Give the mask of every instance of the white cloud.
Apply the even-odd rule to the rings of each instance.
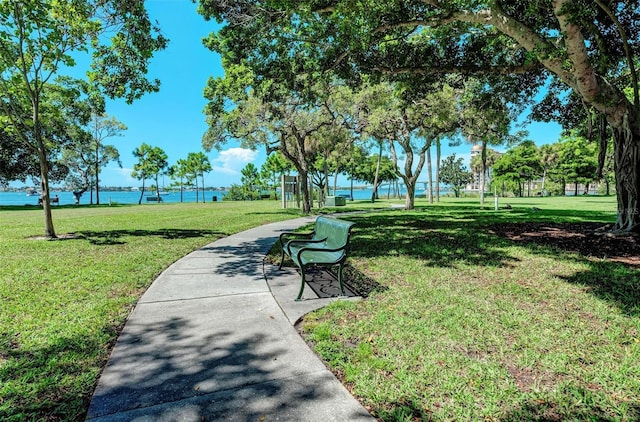
[[[231,148],[220,152],[218,157],[212,160],[213,171],[229,175],[237,175],[241,174],[241,170],[249,163],[255,161],[259,152],[248,149],[240,148]]]
[[[124,187],[129,186],[138,186],[142,183],[140,181],[131,177],[132,168],[121,168],[114,165],[103,168],[100,177],[100,184],[104,186],[120,186]]]
[[[118,174],[125,179],[125,181],[132,184],[141,182],[139,180],[132,177],[131,176],[133,169],[127,168],[117,168],[115,169]]]

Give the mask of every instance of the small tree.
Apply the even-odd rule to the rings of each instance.
[[[242,178],[241,177],[243,191],[245,192],[245,199],[251,199],[249,200],[259,199],[260,195],[260,189],[262,184],[258,170],[256,166],[252,163],[249,163],[241,170]]]
[[[575,184],[574,194],[578,196],[578,184],[584,184],[587,192],[590,183],[596,180],[596,176],[598,167],[598,145],[573,132],[568,135],[563,137],[558,144],[558,149],[559,157],[558,161],[560,170],[566,182]]]
[[[547,189],[546,185],[549,172],[557,166],[559,157],[558,151],[557,144],[547,144],[540,147],[540,162],[542,170],[542,184],[541,189],[542,195]]]
[[[290,161],[287,160],[279,151],[275,151],[268,156],[264,164],[262,165],[260,170],[261,178],[266,181],[274,193],[275,198],[277,200],[276,189],[280,182],[282,175],[289,174],[294,168]]]
[[[542,174],[542,169],[539,151],[533,141],[526,140],[519,145],[509,150],[496,161],[493,168],[496,179],[515,183],[517,187],[516,195],[520,196],[524,196],[524,187],[526,182],[528,188],[527,193],[530,197],[530,182]]]
[[[191,174],[192,178],[196,181],[196,202],[198,202],[198,185],[197,180],[199,176],[201,178],[202,194],[202,202],[205,203],[205,197],[204,174],[211,171],[212,167],[208,158],[203,152],[192,153],[193,152],[188,154],[186,161],[188,170]]]
[[[99,175],[102,167],[106,166],[110,161],[116,161],[121,168],[122,166],[120,160],[119,153],[115,146],[111,145],[104,145],[104,140],[111,137],[122,136],[122,132],[128,128],[116,119],[105,114],[93,113],[88,127],[92,137],[92,143],[91,159],[95,181],[96,195],[96,204],[100,204],[99,193],[99,186],[100,182]]]
[[[370,155],[363,159],[358,163],[356,163],[350,174],[353,179],[371,184],[373,187],[373,192],[377,193],[380,186],[384,182],[391,182],[397,179],[397,175],[394,168],[394,164],[390,158],[386,156],[381,156],[377,155]]]
[[[173,180],[178,179],[180,183],[178,183],[180,190],[180,202],[183,202],[184,185],[186,180],[187,184],[191,183],[192,178],[189,172],[189,168],[187,160],[182,159],[178,159],[176,164],[168,168],[168,173],[169,177]]]
[[[133,169],[132,177],[142,180],[142,189],[138,204],[141,204],[145,189],[145,179],[151,177],[155,178],[156,194],[159,203],[160,200],[160,193],[158,188],[160,175],[164,173],[168,166],[166,153],[160,147],[153,147],[145,143],[142,144],[142,145],[134,150],[133,154],[138,160]]]
[[[442,162],[439,169],[440,179],[442,182],[450,186],[456,198],[460,196],[461,190],[468,184],[472,182],[473,176],[471,172],[464,166],[462,158],[456,158],[456,154],[446,157]]]
[[[232,184],[228,189],[223,199],[225,201],[241,201],[246,199],[246,193],[244,187],[240,185],[236,184]]]

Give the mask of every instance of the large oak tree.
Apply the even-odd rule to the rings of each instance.
[[[362,73],[383,73],[388,75],[430,78],[452,73],[471,74],[486,77],[492,82],[520,80],[524,88],[512,93],[528,96],[551,78],[582,99],[585,105],[603,115],[613,134],[618,211],[616,230],[640,232],[640,105],[634,61],[637,57],[640,35],[638,3],[634,1],[578,0],[494,1],[392,0],[387,1],[311,0],[230,0],[224,1],[200,0],[200,11],[205,17],[219,19],[227,24],[207,42],[227,59],[248,64],[257,75],[279,75],[285,82],[293,72],[330,69],[354,80]],[[633,87],[632,100],[626,97],[624,87]]]

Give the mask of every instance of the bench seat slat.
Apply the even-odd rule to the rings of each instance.
[[[291,257],[297,266],[316,264],[323,264],[327,265],[332,264],[337,264],[344,258],[345,254],[344,248],[336,251],[319,250],[307,247],[292,247],[291,250],[292,254]]]

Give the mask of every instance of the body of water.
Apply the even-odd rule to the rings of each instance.
[[[100,204],[109,204],[109,202],[116,204],[137,204],[141,196],[141,192],[131,191],[100,191]],[[0,206],[31,205],[35,206],[38,205],[39,195],[28,196],[24,190],[20,192],[0,192]],[[59,191],[52,189],[51,197],[59,196],[59,205],[71,205],[75,203],[75,197],[72,192],[64,191]],[[214,195],[219,202],[227,192],[216,190],[207,190],[204,194],[205,202],[212,202]],[[180,192],[170,192],[161,195],[162,202],[172,203],[181,202],[181,197]],[[183,191],[182,196],[182,202],[196,202],[196,191]],[[81,205],[90,203],[91,195],[87,192],[81,197],[80,202]],[[145,192],[142,200],[142,204],[147,203],[146,197],[155,197],[153,193]],[[198,201],[202,203],[202,191],[198,192]],[[93,203],[95,204],[96,200],[94,192]]]
[[[100,204],[107,204],[112,203],[117,204],[137,204],[140,198],[140,192],[132,191],[100,191]],[[25,190],[17,192],[0,192],[0,206],[12,206],[21,205],[34,206],[38,205],[39,195],[28,196]],[[52,189],[52,197],[58,196],[59,200],[59,205],[71,205],[75,203],[75,198],[72,192],[64,191],[60,191]],[[221,201],[227,192],[216,190],[206,190],[204,196],[205,202],[213,202],[215,196],[217,201]],[[370,200],[372,192],[372,189],[353,189],[353,200]],[[181,202],[180,192],[172,192],[161,195],[162,202],[169,203]],[[182,194],[182,202],[196,202],[196,191],[184,191]],[[85,205],[90,203],[90,193],[86,193],[81,197],[80,204]],[[350,189],[338,189],[335,194],[350,197],[351,193]],[[145,198],[149,196],[156,198],[154,194],[145,191],[142,203],[152,203]],[[379,194],[381,199],[387,198],[387,189],[380,189]],[[198,192],[198,202],[202,202],[202,192]],[[424,193],[418,189],[418,196],[424,197]],[[405,192],[403,191],[400,199],[404,199]],[[96,202],[94,193],[93,204]]]

